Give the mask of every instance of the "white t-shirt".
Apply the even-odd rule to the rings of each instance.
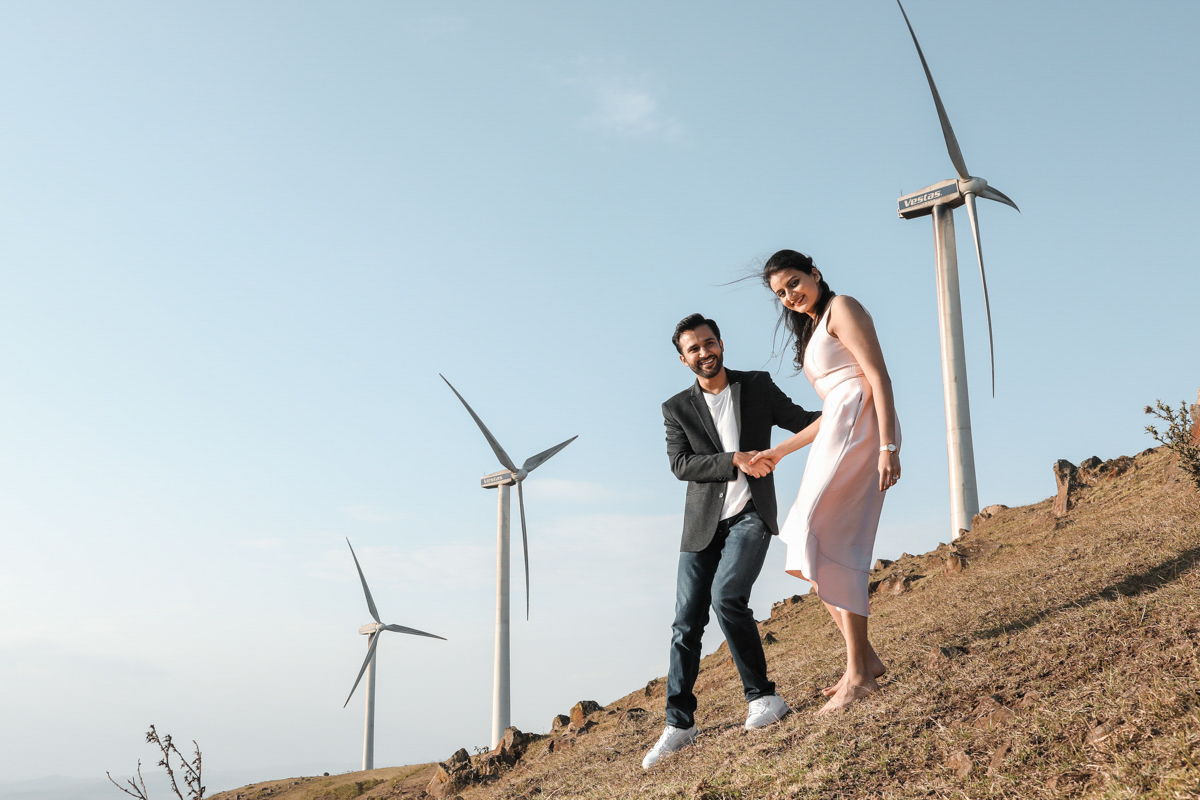
[[[719,435],[724,452],[738,452],[740,448],[740,434],[733,405],[733,397],[729,385],[718,394],[703,393]],[[747,476],[738,469],[736,480],[726,483],[724,502],[720,520],[727,519],[741,512],[751,497]]]

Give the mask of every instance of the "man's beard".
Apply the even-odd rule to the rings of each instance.
[[[723,366],[723,354],[718,354],[715,358],[713,365],[710,369],[706,370],[701,367],[699,359],[694,365],[689,365],[695,374],[705,378],[712,378],[719,374]]]

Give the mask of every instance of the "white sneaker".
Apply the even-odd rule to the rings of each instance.
[[[791,711],[790,707],[778,695],[762,696],[749,703],[748,713],[745,725],[746,730],[752,730],[764,727],[779,721]]]
[[[695,725],[686,729],[679,728],[667,725],[655,746],[647,753],[642,763],[643,769],[648,769],[656,763],[663,757],[681,749],[695,740],[698,734],[698,729]]]

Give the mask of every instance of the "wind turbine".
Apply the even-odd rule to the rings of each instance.
[[[996,201],[1020,210],[1011,199],[981,178],[970,175],[933,78],[916,36],[901,3],[897,0],[920,59],[931,90],[949,155],[958,178],[940,182],[898,200],[898,215],[904,219],[933,215],[936,271],[950,482],[952,539],[958,539],[961,530],[968,530],[979,507],[971,428],[960,293],[953,216],[953,209],[966,204],[978,259],[987,319],[993,398],[995,391],[994,351],[990,309],[977,215],[976,196]]]
[[[362,678],[365,671],[367,678],[365,690],[366,700],[363,752],[363,770],[373,770],[376,651],[380,634],[385,631],[389,631],[445,640],[444,637],[399,625],[382,623],[368,586],[354,551],[347,538],[366,599],[369,611],[375,622],[361,626],[358,633],[369,636],[367,655],[344,705],[345,708]]]
[[[497,581],[493,708],[491,741],[493,748],[499,743],[510,721],[509,585],[510,486],[516,484],[519,503],[524,559],[527,608],[527,620],[529,615],[529,576],[528,543],[523,501],[522,483],[530,473],[575,440],[577,435],[529,458],[518,468],[470,405],[445,377],[440,375],[462,403],[483,434],[505,470],[486,475],[480,481],[484,489],[498,488]]]

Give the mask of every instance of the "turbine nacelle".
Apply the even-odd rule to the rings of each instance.
[[[498,472],[486,475],[481,478],[481,487],[487,489],[497,488],[501,486],[509,486],[513,485],[517,482],[515,478],[514,473],[508,470],[503,470]]]
[[[947,205],[951,208],[962,206],[965,202],[963,194],[959,189],[959,181],[951,179],[943,181],[906,196],[901,197],[898,201],[898,216],[904,219],[913,219],[932,214],[934,206]]]
[[[898,216],[904,219],[912,219],[932,214],[934,206],[945,205],[952,209],[960,207],[968,202],[967,196],[971,195],[1000,202],[1019,210],[1015,203],[1000,191],[990,186],[985,179],[971,176],[965,179],[952,179],[940,182],[911,194],[901,197],[898,201]]]
[[[519,468],[515,472],[507,469],[494,473],[489,474],[481,478],[481,487],[487,489],[496,488],[503,485],[510,486],[521,482],[528,477],[529,472],[523,468]]]

